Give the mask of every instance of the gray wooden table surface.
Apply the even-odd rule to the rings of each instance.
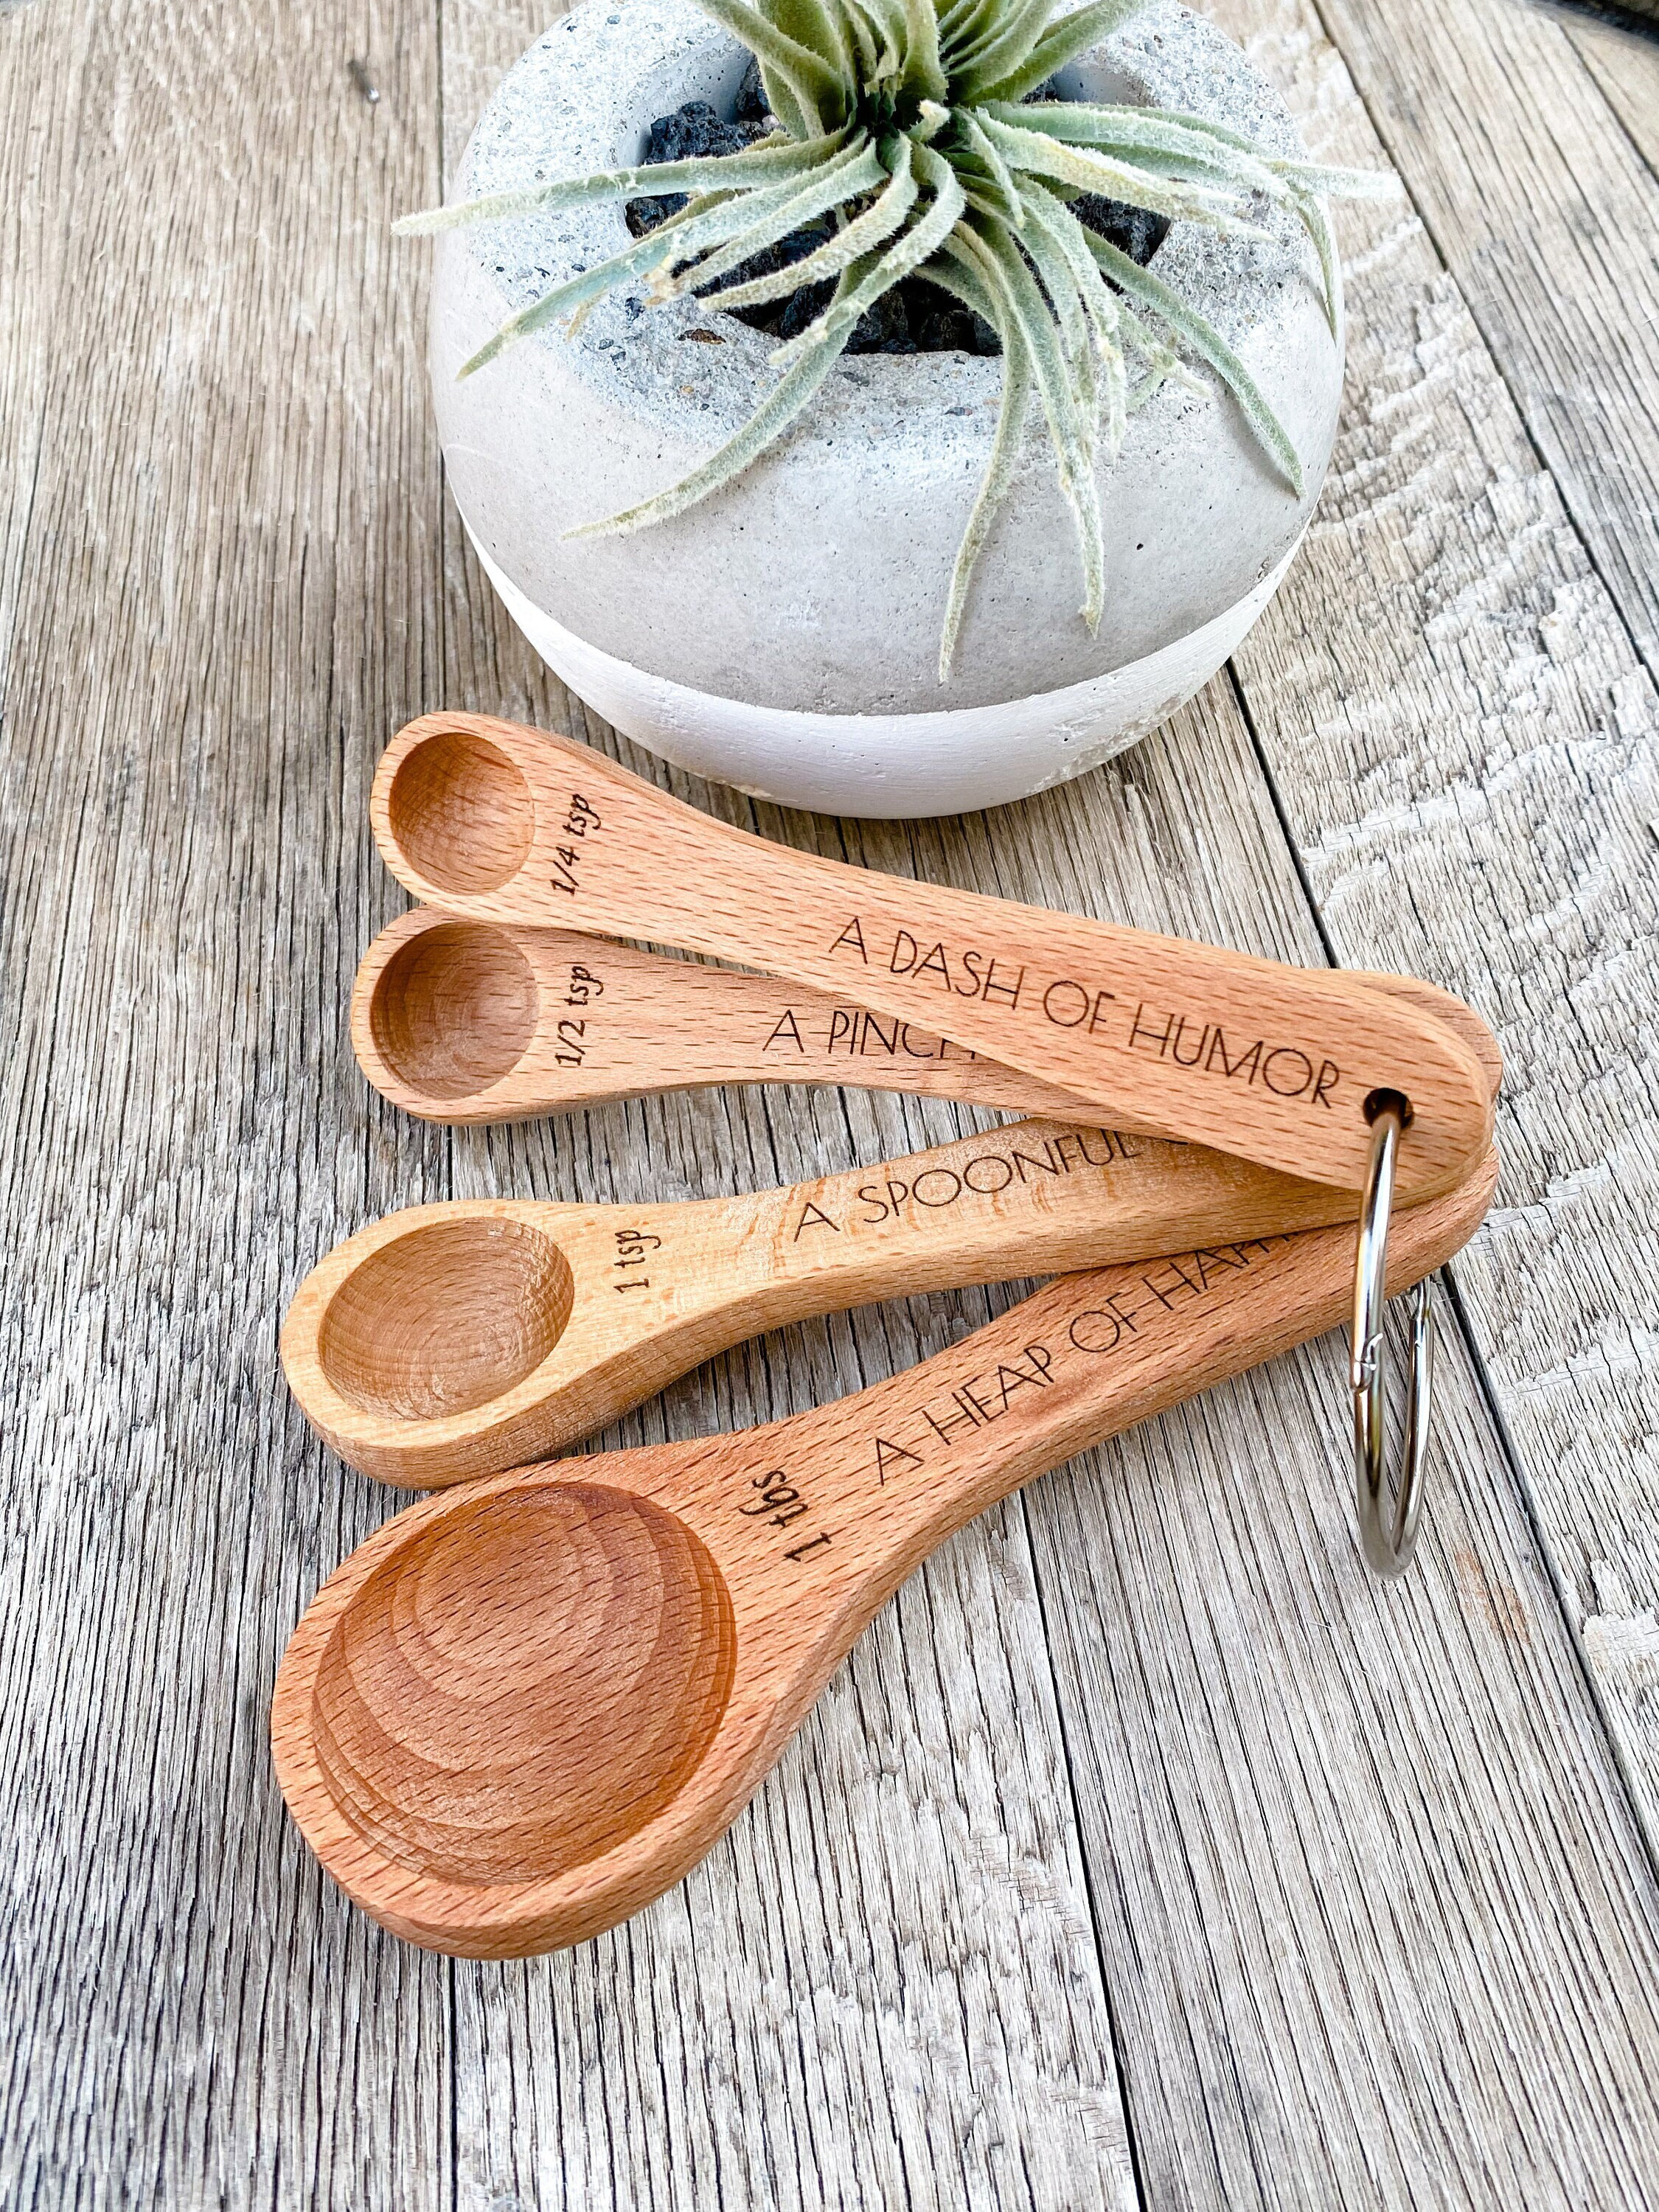
[[[1234,665],[1156,738],[1073,787],[987,817],[882,827],[787,815],[670,773],[600,726],[533,664],[467,556],[442,486],[420,360],[426,253],[390,240],[391,217],[433,199],[495,76],[552,12],[543,0],[39,0],[0,9],[0,805],[7,1255],[0,1282],[0,2207],[321,2208],[329,2212],[631,2212],[631,2209],[1659,2206],[1659,46],[1498,0],[1220,0],[1324,155],[1399,167],[1403,198],[1341,213],[1352,312],[1346,412],[1331,479],[1304,556]],[[719,815],[812,850],[1301,960],[1414,969],[1468,997],[1502,1036],[1504,1181],[1489,1224],[1453,1272],[1431,1528],[1410,1580],[1385,1591],[1358,1565],[1350,1527],[1340,1341],[1316,1345],[1047,1478],[948,1545],[875,1622],[749,1814],[683,1887],[615,1934],[553,1959],[487,1967],[407,1949],[342,1905],[289,1828],[268,1765],[264,1711],[279,1652],[313,1588],[399,1500],[331,1461],[287,1402],[274,1346],[287,1297],[327,1245],[391,1206],[453,1194],[711,1195],[879,1158],[963,1127],[956,1109],[862,1093],[702,1092],[494,1133],[420,1128],[378,1103],[350,1060],[344,1007],[360,951],[403,901],[373,854],[364,801],[378,750],[403,720],[441,702],[503,711],[580,736]],[[984,1317],[983,1293],[865,1311],[744,1346],[625,1423],[632,1441],[774,1417],[890,1371]]]

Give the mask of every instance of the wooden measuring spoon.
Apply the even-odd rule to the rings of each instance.
[[[883,1164],[738,1198],[626,1207],[500,1200],[447,1202],[394,1212],[336,1248],[301,1285],[284,1323],[280,1350],[291,1389],[313,1426],[347,1462],[384,1480],[418,1488],[454,1484],[542,1456],[607,1423],[718,1351],[772,1327],[892,1296],[1043,1274],[1339,1221],[1355,1213],[1353,1195],[1206,1150],[1065,1122],[1024,1121]]]
[[[351,1031],[355,1053],[369,1082],[393,1103],[421,1117],[454,1123],[498,1122],[693,1085],[745,1082],[844,1084],[970,1100],[987,1106],[1073,1118],[1079,1103],[1066,1092],[902,1021],[776,978],[677,961],[578,933],[490,924],[419,906],[392,923],[373,942],[359,969],[352,998]]]
[[[1399,1189],[1407,1201],[1449,1187],[1481,1155],[1490,1134],[1491,1103],[1476,1057],[1447,1023],[1409,1003],[1328,970],[1316,972],[852,867],[779,847],[696,812],[583,746],[489,717],[428,715],[398,733],[379,766],[370,803],[374,833],[389,866],[416,897],[479,921],[556,927],[672,944],[838,994],[1018,1068],[1067,1093],[1101,1126],[1131,1121],[1352,1191],[1362,1187],[1371,1144],[1365,1103],[1379,1091],[1404,1093],[1414,1113],[1400,1154]]]
[[[771,977],[678,961],[572,932],[491,924],[417,906],[379,934],[361,963],[352,999],[351,1034],[357,1058],[371,1085],[406,1112],[453,1124],[513,1121],[651,1092],[738,1082],[844,1085],[957,1098],[1003,1110],[1073,1117],[1079,1103],[1050,1084],[853,1001]],[[1412,978],[1359,975],[1354,980],[1402,996],[1450,1024],[1475,1051],[1494,1093],[1501,1067],[1492,1031],[1457,998]]]
[[[1231,1155],[1069,1121],[1008,1127],[891,1164],[742,1199],[625,1208],[499,1201],[453,1202],[395,1213],[336,1249],[301,1286],[283,1332],[283,1357],[295,1394],[319,1433],[349,1462],[386,1480],[420,1487],[468,1480],[549,1452],[606,1422],[712,1353],[757,1330],[889,1295],[1054,1271],[1348,1218],[1352,1194],[1256,1168]],[[779,989],[765,980],[667,963],[587,939],[559,939],[589,950],[588,976],[628,979],[635,965],[724,984]],[[450,927],[501,936],[490,925],[449,924],[427,912],[431,926],[406,939],[420,948]],[[1462,1009],[1477,1038],[1489,1034]]]
[[[1060,1279],[947,1352],[840,1401],[749,1432],[526,1468],[420,1504],[391,1520],[329,1579],[300,1623],[278,1672],[272,1715],[274,1761],[287,1802],[307,1841],[340,1887],[386,1928],[417,1943],[470,1956],[512,1957],[576,1942],[623,1920],[681,1878],[735,1819],[874,1610],[945,1536],[1012,1489],[1085,1447],[1337,1323],[1352,1293],[1352,1236],[1337,1227]],[[1486,1210],[1497,1167],[1490,1154],[1455,1192],[1395,1217],[1389,1242],[1391,1291],[1434,1269],[1465,1243]]]

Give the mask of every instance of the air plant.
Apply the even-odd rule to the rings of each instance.
[[[681,481],[621,513],[578,526],[568,536],[629,532],[678,515],[731,482],[794,422],[824,382],[866,310],[906,277],[921,274],[985,319],[1000,340],[1004,384],[992,452],[949,582],[939,675],[947,680],[975,564],[1012,480],[1034,396],[1040,405],[1081,553],[1084,619],[1093,635],[1103,614],[1105,562],[1096,460],[1118,454],[1128,414],[1170,377],[1197,384],[1184,353],[1218,377],[1275,466],[1299,496],[1303,471],[1291,441],[1241,362],[1209,321],[1158,276],[1078,219],[1070,203],[1093,193],[1233,236],[1268,237],[1250,218],[1264,204],[1291,209],[1313,240],[1332,329],[1337,313],[1337,257],[1322,196],[1391,190],[1390,179],[1271,156],[1234,131],[1191,115],[1146,106],[1072,102],[1047,95],[1054,73],[1137,13],[1143,0],[1097,0],[1056,15],[1054,0],[696,0],[755,56],[775,128],[747,149],[545,183],[413,216],[397,227],[410,234],[643,195],[688,194],[684,208],[618,253],[556,285],[510,319],[460,370],[471,375],[520,337],[562,319],[570,331],[615,286],[641,283],[653,304],[696,294],[726,309],[757,308],[828,279],[835,285],[822,313],[771,356],[781,373],[740,431]],[[827,241],[793,264],[749,276],[744,265],[808,223],[834,223]]]

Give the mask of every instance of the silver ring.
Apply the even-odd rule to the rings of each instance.
[[[1411,1359],[1407,1403],[1405,1456],[1394,1499],[1391,1528],[1384,1521],[1385,1427],[1383,1337],[1387,1243],[1400,1139],[1411,1118],[1410,1103],[1395,1092],[1379,1092],[1366,1103],[1374,1133],[1358,1224],[1350,1370],[1357,1480],[1357,1511],[1362,1549],[1369,1565],[1382,1577],[1398,1577],[1410,1563],[1419,1529],[1431,1411],[1433,1343],[1431,1285],[1426,1278],[1414,1290],[1411,1314]]]

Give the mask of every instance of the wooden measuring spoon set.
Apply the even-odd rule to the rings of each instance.
[[[304,1615],[280,1668],[271,1722],[278,1778],[305,1838],[345,1891],[386,1926],[432,1948],[508,1957],[577,1941],[623,1918],[678,1880],[736,1817],[869,1617],[919,1561],[969,1516],[1075,1451],[1353,1316],[1353,1415],[1362,1541],[1373,1566],[1398,1572],[1415,1540],[1430,1396],[1426,1279],[1471,1236],[1490,1203],[1498,1048],[1478,1016],[1434,987],[1401,977],[1318,973],[806,857],[708,819],[580,745],[483,716],[439,715],[409,725],[386,753],[371,799],[374,835],[392,871],[422,902],[370,948],[353,1000],[353,1040],[369,1079],[405,1109],[443,1121],[498,1121],[684,1085],[736,1081],[850,1082],[957,1097],[1036,1116],[876,1167],[739,1199],[621,1208],[495,1200],[425,1206],[388,1217],[331,1252],[300,1289],[283,1330],[284,1369],[307,1416],[345,1460],[384,1480],[442,1492],[393,1517],[328,1581]],[[773,1425],[697,1443],[549,1460],[719,1350],[787,1322],[908,1292],[1036,1275],[1058,1279],[960,1344],[887,1381]],[[1382,1438],[1382,1301],[1417,1284],[1404,1471],[1389,1495]],[[616,939],[673,946],[750,970],[666,959]]]

